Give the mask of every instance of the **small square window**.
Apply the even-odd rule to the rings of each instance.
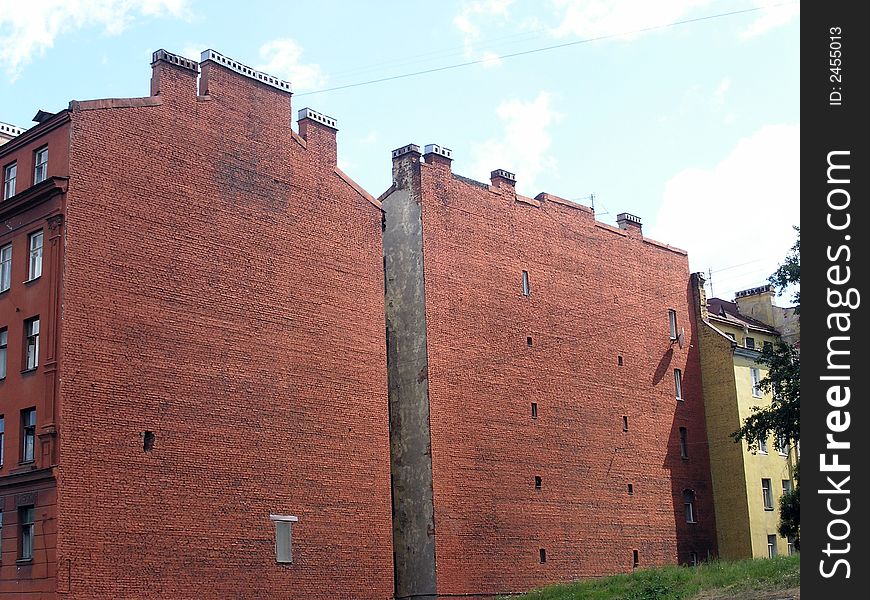
[[[748,337],[745,337],[745,345],[747,349],[755,349],[755,342],[754,338],[750,337],[746,336]]]
[[[45,146],[35,151],[34,156],[34,185],[39,183],[47,179],[48,165],[48,150],[47,146]]]

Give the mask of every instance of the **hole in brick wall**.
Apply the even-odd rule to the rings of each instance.
[[[639,554],[638,550],[633,550],[633,568],[635,568],[639,566]]]
[[[143,437],[143,451],[147,452],[152,450],[154,446],[155,442],[155,434],[151,431],[145,431]]]
[[[538,415],[538,407],[537,403],[532,402],[534,403],[531,403],[531,415],[533,419],[536,419]]]
[[[628,431],[629,429],[628,420],[628,416],[624,416],[622,417],[623,421],[623,431]]]
[[[533,345],[533,341],[532,337],[527,337],[527,344],[530,348]]]
[[[541,564],[545,563],[547,559],[546,554],[546,550],[542,548],[539,551],[539,559]]]
[[[535,479],[535,489],[539,489],[538,490],[542,489],[542,477],[540,476],[535,476],[534,481]]]
[[[623,361],[623,357],[622,355],[618,355],[618,366],[623,366],[624,362]]]
[[[628,493],[629,495],[633,495],[633,485],[632,483],[628,483],[627,485]]]

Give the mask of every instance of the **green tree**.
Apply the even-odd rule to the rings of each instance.
[[[741,428],[732,434],[735,442],[746,441],[751,451],[758,451],[760,440],[766,440],[772,435],[778,440],[794,446],[800,441],[800,356],[799,349],[779,340],[775,345],[765,347],[758,362],[768,367],[767,374],[758,384],[762,391],[772,393],[772,400],[769,406],[753,408],[753,412],[745,419]],[[799,460],[795,467],[796,485],[792,492],[783,495],[780,502],[780,518],[779,531],[781,535],[794,538],[799,549],[800,524]],[[800,228],[795,226],[798,238],[786,258],[769,280],[781,294],[787,287],[800,282]],[[795,313],[799,314],[800,293],[798,289],[793,298],[796,304]]]

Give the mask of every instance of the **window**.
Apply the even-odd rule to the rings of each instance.
[[[542,548],[540,549],[539,550],[539,559],[541,564],[546,563],[547,558],[546,555],[546,550]]]
[[[536,419],[538,415],[538,407],[537,403],[533,402],[531,404],[531,418]]]
[[[522,272],[522,292],[524,296],[530,296],[530,284],[529,275],[528,271],[524,270]]]
[[[35,317],[25,321],[24,325],[25,339],[25,371],[36,369],[38,366],[39,344],[39,338],[40,324],[39,317]]]
[[[787,540],[788,554],[790,556],[794,555],[796,553],[795,538],[792,536],[788,536]]]
[[[668,312],[670,340],[676,340],[678,335],[677,332],[677,314],[675,310],[669,308]]]
[[[623,356],[621,355],[622,354],[618,355],[618,360],[617,362],[618,366],[623,366],[624,362]]]
[[[691,566],[698,566],[699,562],[698,553],[694,551],[693,550],[690,554],[690,562]]]
[[[8,332],[8,328],[0,329],[0,380],[5,379],[7,372],[7,354]]]
[[[22,436],[21,463],[33,462],[34,458],[36,419],[36,412],[35,408],[30,408],[21,411],[22,431]]]
[[[687,441],[687,429],[684,427],[679,427],[679,434],[680,452],[681,458],[686,459],[688,458]]]
[[[3,465],[5,456],[5,417],[0,415],[0,468]],[[2,514],[2,506],[0,506],[0,514]],[[2,526],[1,522],[0,526]]]
[[[745,347],[749,349],[755,349],[755,342],[754,338],[750,337],[746,336],[748,337],[745,337]]]
[[[688,489],[683,491],[683,495],[685,514],[686,523],[696,523],[694,505],[695,499],[695,495],[693,491]]]
[[[766,351],[772,351],[772,342],[768,341],[764,341],[763,344],[763,350]]]
[[[767,540],[768,554],[769,558],[773,558],[777,556],[776,535],[768,535]]]
[[[637,568],[639,565],[639,553],[637,549],[633,550],[633,568]]]
[[[771,480],[766,478],[761,480],[762,481],[762,485],[763,505],[765,510],[773,510],[773,503],[771,485]]]
[[[12,245],[8,244],[0,248],[0,293],[11,288],[12,263]]]
[[[633,495],[633,484],[629,483],[627,486],[628,494],[629,495]]]
[[[788,444],[786,438],[783,436],[777,436],[775,439],[775,448],[780,456],[788,456]]]
[[[292,523],[298,521],[298,517],[290,515],[270,515],[270,520],[275,523],[276,533],[276,562],[281,563],[292,563]]]
[[[750,368],[750,372],[752,388],[752,395],[755,397],[763,397],[759,386],[760,378],[759,370],[756,368]]]
[[[527,346],[531,347],[533,344],[533,339],[530,335],[528,338],[527,336]]]
[[[29,259],[28,280],[32,280],[41,276],[42,270],[43,246],[43,233],[41,229],[40,231],[33,233],[29,236]]]
[[[17,172],[17,163],[14,162],[4,167],[3,176],[4,185],[3,190],[3,200],[10,198],[15,195]]]
[[[34,185],[43,181],[47,178],[48,162],[48,148],[45,146],[35,151],[34,157]]]
[[[785,495],[791,492],[793,488],[792,487],[792,481],[787,479],[785,480],[781,480],[782,485],[782,489],[783,495]]]
[[[35,511],[33,506],[23,506],[19,508],[19,529],[20,533],[19,544],[19,560],[30,560],[33,556],[34,528],[34,523]]]
[[[623,431],[629,431],[628,416],[623,416]]]
[[[759,452],[762,454],[768,454],[768,450],[767,439],[765,438],[760,438],[759,441]]]
[[[542,477],[540,476],[535,476],[534,479],[535,485],[535,489],[537,490],[541,490],[542,488]]]
[[[675,387],[676,399],[681,401],[683,400],[682,393],[682,385],[681,381],[682,377],[682,373],[680,369],[674,369],[674,375]]]

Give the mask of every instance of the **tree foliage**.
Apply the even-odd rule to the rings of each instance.
[[[797,239],[784,261],[770,277],[769,282],[777,288],[781,294],[788,286],[800,283],[800,226],[793,227],[797,233]],[[799,314],[800,306],[800,291],[798,290],[793,297],[793,301],[796,307],[796,313]]]

